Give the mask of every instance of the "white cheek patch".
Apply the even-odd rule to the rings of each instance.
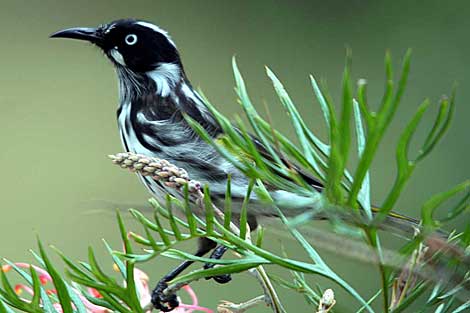
[[[113,59],[119,64],[123,66],[126,66],[126,64],[122,55],[117,49],[118,48],[114,48],[110,50],[110,54]]]

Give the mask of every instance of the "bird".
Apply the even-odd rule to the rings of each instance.
[[[222,203],[225,196],[228,177],[230,177],[234,218],[247,192],[250,180],[229,161],[218,153],[216,149],[197,134],[186,120],[185,115],[199,123],[212,138],[216,139],[223,136],[223,130],[206,106],[202,97],[193,87],[185,72],[180,54],[174,41],[166,31],[151,22],[135,19],[121,19],[92,28],[80,27],[64,29],[54,33],[49,37],[56,38],[66,38],[87,41],[100,49],[115,67],[119,83],[119,102],[117,112],[117,120],[121,142],[126,151],[166,160],[175,165],[186,170],[191,178],[211,187],[211,197],[215,203]],[[167,283],[188,267],[192,262],[186,261],[169,273],[159,281],[152,293],[152,303],[158,310],[169,312],[179,305],[175,294],[164,294]],[[248,222],[252,231],[257,228],[259,216],[275,216],[275,211],[252,194],[248,214]],[[147,176],[138,175],[152,196],[162,201],[167,193],[177,196],[176,191]],[[206,238],[200,238],[195,255],[201,256],[213,250],[211,257],[220,258],[227,249]],[[271,195],[276,203],[302,203],[305,197],[281,190],[270,190]],[[299,169],[305,180],[319,192],[323,191],[323,183],[318,179],[304,173]],[[419,223],[411,218],[399,216],[393,222],[406,222],[413,226]],[[213,277],[218,283],[225,283],[231,280],[229,275]],[[265,152],[263,145],[254,139],[259,151]],[[286,215],[299,213],[299,210],[286,210]]]

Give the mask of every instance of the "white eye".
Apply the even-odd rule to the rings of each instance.
[[[125,37],[125,41],[127,45],[134,45],[137,41],[137,36],[134,34],[130,34]]]

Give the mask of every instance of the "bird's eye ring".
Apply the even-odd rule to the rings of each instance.
[[[125,43],[128,45],[133,45],[137,43],[137,36],[134,34],[130,34],[125,37]]]

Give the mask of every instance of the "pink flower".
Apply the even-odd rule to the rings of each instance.
[[[134,269],[134,279],[138,296],[139,296],[141,307],[148,307],[151,297],[148,283],[149,279],[148,275],[144,272],[138,269]],[[197,297],[195,293],[189,285],[187,285],[182,288],[188,293],[192,301],[192,304],[184,304],[182,303],[172,312],[177,313],[190,313],[194,311],[200,311],[208,313],[214,313],[210,309],[199,306]],[[87,300],[80,290],[73,288],[72,290],[77,294],[86,308],[88,313],[102,313],[113,312],[108,309],[94,304]],[[37,273],[42,285],[52,282],[52,278],[47,271],[39,267],[25,263],[15,263],[16,266],[20,268],[28,268],[32,267]],[[33,291],[31,287],[23,284],[17,284],[15,287],[15,291],[19,296],[23,291],[33,296]],[[89,295],[96,298],[102,298],[101,294],[96,289],[88,288]],[[5,265],[1,267],[3,272],[8,272],[12,269],[12,265]],[[61,305],[58,303],[53,303],[55,309],[60,313],[63,311]],[[56,289],[46,289],[46,293],[56,293]],[[24,302],[29,300],[23,299]],[[146,311],[151,313],[151,310]]]

